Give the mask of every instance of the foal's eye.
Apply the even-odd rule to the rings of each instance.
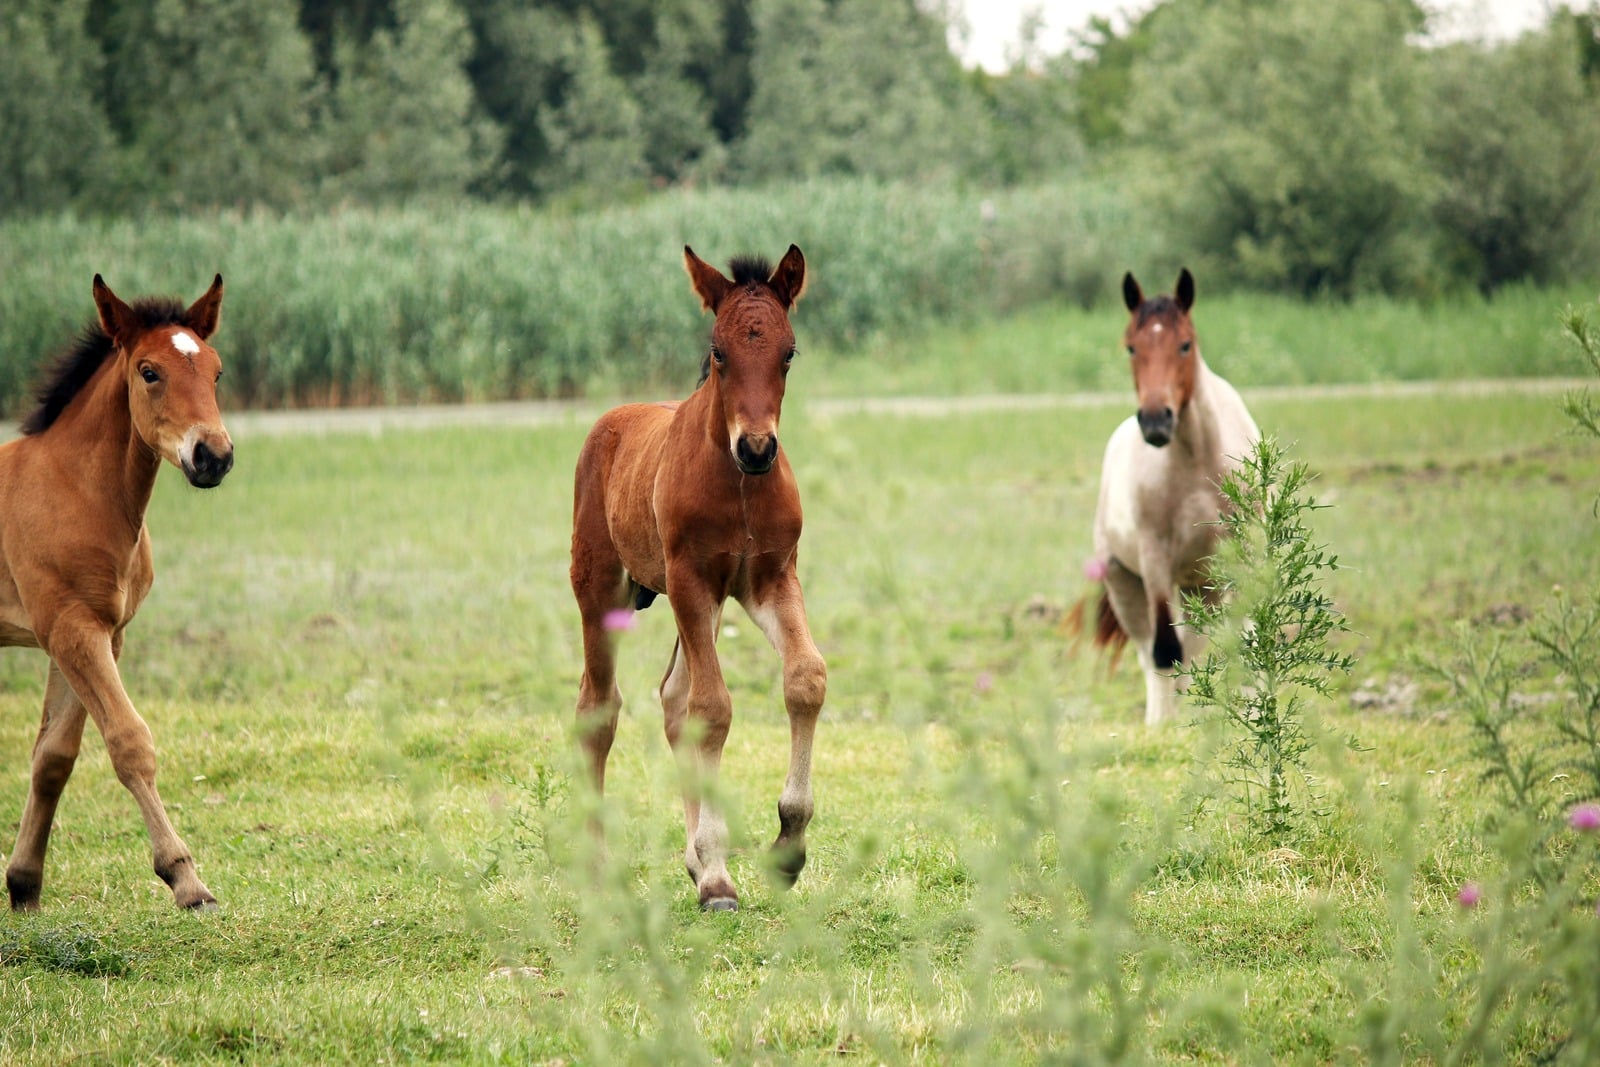
[[[1180,345],[1180,353],[1187,355],[1189,354],[1192,348],[1192,342],[1186,341]]]
[[[784,366],[787,367],[792,364],[796,356],[797,352],[795,349],[790,349],[786,354],[783,361]]]
[[[716,365],[720,367],[725,365],[725,355],[719,347],[713,345],[711,349],[711,356]]]
[[[156,384],[160,379],[159,375],[152,367],[142,367],[140,372],[143,379],[147,384]]]
[[[1127,354],[1131,356],[1135,354],[1135,348],[1131,345],[1127,345],[1126,348]]]

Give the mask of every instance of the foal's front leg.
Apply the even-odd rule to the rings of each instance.
[[[666,734],[684,773],[685,865],[697,887],[700,906],[707,910],[737,910],[737,893],[727,869],[728,831],[724,817],[707,794],[714,788],[732,715],[731,698],[724,683],[715,647],[722,606],[718,597],[695,582],[675,581],[670,571],[668,595],[678,625],[679,639],[661,689]]]
[[[744,607],[778,652],[782,665],[785,703],[791,730],[791,752],[788,772],[778,806],[780,828],[773,849],[779,872],[792,886],[806,862],[805,833],[814,808],[811,780],[811,765],[815,727],[826,695],[827,675],[825,663],[813,640],[808,627],[800,584],[792,568],[766,589],[747,599]]]
[[[1166,599],[1154,590],[1155,583],[1131,570],[1114,557],[1108,564],[1105,580],[1106,591],[1118,620],[1134,648],[1144,677],[1146,692],[1146,724],[1154,726],[1176,713],[1175,683],[1170,670],[1163,669],[1157,652],[1162,646],[1162,628],[1160,621],[1166,609]]]
[[[172,890],[178,907],[199,908],[215,905],[216,900],[198,876],[192,855],[167,818],[155,784],[156,755],[150,730],[128,698],[118,671],[113,637],[83,611],[60,617],[49,630],[47,652],[102,734],[113,768],[140,808],[151,841],[154,871]]]

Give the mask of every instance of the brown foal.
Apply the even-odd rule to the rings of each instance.
[[[779,871],[791,885],[805,863],[805,831],[813,810],[810,770],[813,735],[826,690],[826,667],[809,632],[795,563],[803,519],[796,482],[778,438],[780,411],[796,341],[787,316],[806,283],[801,250],[791,245],[775,270],[757,258],[735,259],[729,278],[685,248],[685,263],[697,295],[715,317],[702,385],[682,403],[625,405],[602,415],[588,436],[577,461],[571,580],[582,618],[585,664],[577,707],[580,731],[597,789],[603,790],[606,760],[615,735],[622,698],[615,681],[614,634],[618,620],[664,593],[676,619],[678,638],[659,691],[668,740],[685,766],[686,867],[705,910],[734,910],[739,897],[727,869],[728,829],[706,791],[716,776],[733,713],[715,647],[725,600],[737,599],[782,659],[784,697],[791,728],[791,763],[778,806],[780,830],[773,848]]]
[[[22,437],[0,447],[0,646],[40,647],[50,658],[41,727],[33,750],[31,784],[6,878],[12,908],[27,911],[39,907],[45,853],[57,802],[76,762],[86,717],[95,720],[119,779],[135,798],[151,839],[155,872],[170,886],[178,905],[190,909],[216,904],[198,875],[193,857],[168,820],[155,785],[156,759],[151,733],[124,691],[117,664],[125,629],[153,583],[151,540],[143,519],[162,459],[180,467],[193,486],[218,486],[233,464],[233,446],[220,417],[215,391],[221,368],[217,352],[206,342],[217,327],[223,288],[221,277],[190,307],[166,299],[123,303],[96,274],[92,290],[100,318],[61,361],[39,394],[39,405],[22,423]]]

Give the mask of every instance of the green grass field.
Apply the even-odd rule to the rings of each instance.
[[[731,612],[721,646],[736,711],[723,772],[744,906],[737,915],[699,915],[683,869],[676,777],[651,694],[671,646],[671,614],[659,603],[624,640],[622,687],[628,701],[608,781],[609,858],[592,855],[570,728],[581,657],[566,573],[571,471],[584,424],[281,437],[240,434],[237,469],[218,492],[198,493],[165,471],[150,514],[159,578],[124,652],[125,682],[158,740],[164,799],[223,908],[181,915],[151,871],[142,825],[93,738],[61,803],[40,914],[0,916],[0,1063],[788,1062],[1142,1061],[1289,1062],[1444,1060],[1462,1048],[1517,1062],[1572,1055],[1572,1014],[1596,981],[1592,966],[1562,989],[1551,971],[1594,946],[1594,842],[1566,842],[1584,875],[1561,942],[1541,942],[1518,922],[1528,893],[1494,826],[1496,793],[1482,783],[1462,714],[1424,665],[1455,658],[1462,626],[1507,638],[1563,584],[1571,597],[1595,587],[1600,449],[1566,436],[1554,394],[1260,401],[1256,418],[1319,473],[1316,530],[1342,557],[1332,588],[1354,628],[1357,675],[1322,715],[1365,747],[1316,753],[1330,812],[1292,843],[1256,841],[1218,793],[1206,728],[1144,729],[1138,672],[1071,653],[1057,616],[1082,594],[1100,445],[1129,405],[942,417],[822,416],[804,398],[848,391],[815,365],[796,370],[784,436],[808,508],[801,575],[832,681],[818,742],[810,863],[793,893],[772,889],[761,871],[788,752],[775,661],[752,625]],[[44,673],[38,652],[0,656],[0,826],[8,848],[23,798]],[[1509,971],[1535,982],[1498,1002],[1483,980]],[[1469,914],[1453,902],[1465,880],[1485,886],[1485,903]],[[1537,695],[1555,684],[1538,672],[1523,681]]]

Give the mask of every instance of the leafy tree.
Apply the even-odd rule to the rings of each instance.
[[[1120,143],[1124,133],[1123,124],[1132,92],[1134,69],[1153,46],[1157,21],[1170,16],[1171,6],[1162,2],[1133,24],[1125,35],[1117,35],[1109,18],[1091,17],[1085,30],[1078,34],[1076,43],[1085,55],[1074,65],[1075,115],[1079,133],[1087,145],[1096,146]]]
[[[1417,221],[1426,219],[1433,192],[1418,140],[1420,92],[1417,58],[1407,39],[1423,22],[1411,0],[1351,0],[1337,5],[1315,0],[1175,0],[1167,17],[1159,20],[1151,50],[1135,69],[1132,102],[1124,117],[1128,138],[1142,151],[1181,243],[1219,259],[1219,271],[1246,283],[1313,294],[1347,295],[1360,288],[1416,286],[1425,268],[1427,234]]]
[[[976,78],[986,104],[990,151],[984,169],[995,178],[1010,183],[1057,176],[1082,162],[1084,146],[1077,129],[1077,111],[1073,85],[1066,63],[1059,59],[1030,63],[1018,60],[1006,74],[997,77],[979,73]]]
[[[945,43],[945,23],[908,0],[758,0],[753,10],[756,36],[752,67],[754,83],[743,142],[738,146],[739,174],[762,181],[831,173],[863,174],[892,178],[953,176],[967,173],[981,156],[984,130],[977,98]]]
[[[538,193],[540,175],[551,154],[540,120],[542,113],[558,99],[567,77],[563,60],[575,29],[572,16],[551,7],[526,5],[519,0],[469,0],[464,4],[471,26],[475,45],[466,66],[482,107],[504,132],[496,190],[520,197],[532,197]]]
[[[347,36],[335,48],[338,79],[331,93],[325,128],[329,146],[325,184],[331,193],[363,199],[394,199],[423,195],[460,196],[492,165],[498,146],[497,129],[478,115],[473,89],[464,67],[472,46],[465,19],[450,0],[395,0],[393,29],[378,29],[363,48]]]
[[[1587,267],[1600,253],[1600,85],[1585,81],[1579,51],[1562,23],[1499,47],[1465,44],[1442,50],[1432,58],[1427,148],[1442,185],[1434,211],[1455,272],[1487,292],[1512,280],[1529,279],[1545,282],[1561,277],[1569,267]]]
[[[126,206],[160,205],[182,207],[259,203],[283,206],[300,200],[315,154],[307,112],[315,80],[309,43],[299,29],[291,0],[92,0],[91,26],[106,56],[105,107],[121,147],[118,180]]]
[[[606,45],[597,23],[586,17],[579,19],[561,63],[568,82],[558,106],[541,112],[538,125],[550,152],[541,173],[541,185],[548,191],[568,191],[585,199],[608,199],[642,183],[648,172],[641,136],[641,110],[624,81],[611,71]]]
[[[715,51],[719,33],[714,10],[693,0],[680,0],[657,6],[655,13],[655,45],[644,58],[644,67],[631,81],[632,94],[640,106],[640,133],[644,140],[644,154],[652,176],[673,182],[697,171],[715,174],[725,154],[712,122],[712,108],[703,88],[694,78],[697,59]]]
[[[97,167],[110,145],[110,130],[93,94],[99,66],[99,52],[85,30],[87,0],[12,0],[0,17],[0,213],[52,210],[72,204],[95,186]]]

